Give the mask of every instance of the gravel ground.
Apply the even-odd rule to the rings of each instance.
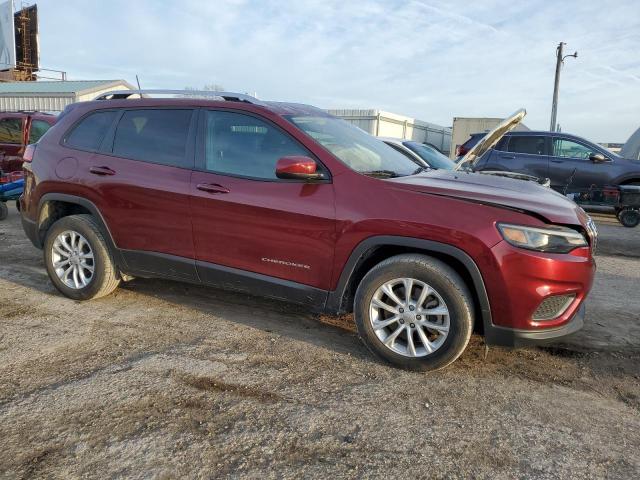
[[[598,277],[588,304],[586,329],[558,346],[518,350],[485,348],[481,338],[475,336],[461,359],[444,371],[424,374],[396,370],[373,360],[350,329],[349,319],[317,319],[295,307],[207,288],[164,281],[135,280],[105,299],[80,304],[59,296],[47,279],[39,251],[29,246],[14,210],[0,228],[0,476],[8,478],[165,478],[188,477],[299,478],[304,476],[334,478],[389,478],[395,476],[423,478],[639,478],[640,470],[640,257],[640,228],[630,231],[602,218]],[[625,257],[616,256],[621,236],[627,236]]]

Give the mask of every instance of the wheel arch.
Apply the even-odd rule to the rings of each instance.
[[[434,241],[406,237],[386,236],[375,236],[367,239],[362,242],[353,250],[342,271],[336,289],[329,293],[326,309],[329,314],[344,314],[352,311],[355,293],[360,282],[371,268],[387,258],[404,253],[417,253],[433,257],[445,262],[455,270],[464,280],[472,293],[476,319],[482,319],[482,322],[476,321],[476,327],[492,326],[490,305],[483,278],[477,265],[467,253],[457,247]]]
[[[619,184],[621,185],[640,184],[640,176],[633,176],[622,180]]]
[[[88,214],[94,217],[118,266],[121,267],[125,265],[122,257],[115,243],[105,220],[97,206],[92,202],[85,198],[67,194],[57,193],[48,193],[42,196],[38,204],[38,212],[36,224],[36,239],[39,249],[43,247],[46,234],[49,228],[58,220],[67,216],[81,214]]]

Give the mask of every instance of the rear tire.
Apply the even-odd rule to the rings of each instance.
[[[8,212],[9,214],[8,208],[5,202],[1,202],[0,200],[0,221],[5,220],[8,216]]]
[[[462,278],[450,267],[437,259],[417,254],[403,254],[388,259],[375,266],[365,276],[357,289],[354,307],[356,324],[360,338],[374,354],[394,365],[407,369],[425,371],[443,368],[455,361],[462,353],[468,344],[473,328],[473,306],[470,293]],[[410,292],[407,300],[406,291]]]
[[[44,244],[44,259],[46,268],[53,285],[64,295],[75,300],[87,300],[106,296],[115,290],[119,285],[120,281],[114,260],[102,233],[93,216],[84,214],[65,217],[55,222],[47,232]]]

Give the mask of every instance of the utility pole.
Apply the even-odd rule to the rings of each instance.
[[[551,114],[550,131],[557,131],[557,125],[556,121],[557,117],[557,109],[559,89],[560,74],[564,59],[567,57],[571,57],[578,58],[577,50],[574,54],[563,56],[563,47],[565,44],[564,42],[560,42],[557,48],[557,56],[555,76],[553,99]]]

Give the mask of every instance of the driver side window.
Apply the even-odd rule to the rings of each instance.
[[[588,160],[593,152],[592,149],[573,141],[565,139],[554,138],[553,143],[553,155],[557,157],[580,159]]]
[[[207,111],[205,117],[205,169],[211,172],[252,178],[273,180],[277,179],[275,172],[277,160],[286,156],[310,156],[309,152],[294,140],[274,126],[255,117],[238,113],[217,111]]]

